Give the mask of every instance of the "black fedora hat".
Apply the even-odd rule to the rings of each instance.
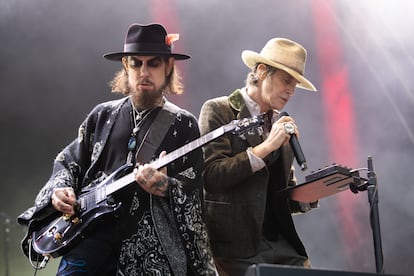
[[[129,26],[125,39],[123,52],[118,52],[103,54],[104,58],[116,61],[120,61],[123,56],[138,56],[142,55],[153,56],[170,56],[178,60],[190,59],[189,55],[174,53],[172,53],[173,40],[174,41],[178,40],[178,34],[168,34],[163,26],[159,24],[139,25],[141,24],[133,24]]]

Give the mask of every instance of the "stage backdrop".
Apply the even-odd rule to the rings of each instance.
[[[19,245],[25,229],[15,224],[16,216],[32,205],[35,195],[49,177],[53,160],[62,147],[76,137],[78,125],[96,103],[120,97],[111,93],[107,84],[120,67],[118,63],[104,60],[101,54],[122,49],[126,28],[133,22],[143,23],[160,22],[172,33],[181,33],[175,49],[193,56],[188,62],[179,63],[186,89],[184,94],[170,99],[198,116],[202,103],[209,98],[228,94],[243,85],[248,70],[239,58],[243,49],[259,51],[268,39],[275,37],[285,37],[300,42],[308,49],[308,60],[305,74],[319,89],[314,93],[298,89],[285,110],[295,118],[300,130],[300,141],[309,165],[308,171],[296,171],[300,183],[312,171],[334,163],[354,168],[367,168],[367,157],[372,155],[374,168],[378,178],[379,210],[385,272],[389,274],[411,274],[410,266],[414,257],[414,222],[413,179],[414,147],[413,38],[412,31],[414,2],[406,0],[362,0],[358,1],[336,0],[258,0],[254,1],[136,0],[111,1],[107,0],[82,1],[22,0],[1,0],[0,5],[0,129],[1,177],[0,210],[1,214],[0,275],[30,275],[34,272],[20,250]],[[314,267],[350,271],[375,272],[374,249],[367,192],[356,194],[346,191],[320,201],[320,208],[306,215],[295,216],[296,226],[306,246]],[[36,275],[54,275],[58,260],[52,260],[46,269]]]

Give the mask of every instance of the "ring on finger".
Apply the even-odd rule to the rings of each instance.
[[[294,134],[295,130],[295,126],[291,123],[287,122],[289,123],[284,123],[284,129],[285,133],[290,135],[293,134]]]

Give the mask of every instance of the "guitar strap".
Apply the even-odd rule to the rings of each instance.
[[[169,129],[169,128],[175,117],[175,113],[179,110],[176,106],[168,102],[165,102],[164,106],[158,113],[144,137],[142,142],[139,147],[137,151],[136,158],[136,162],[142,164],[147,163],[153,159],[154,154],[160,145],[165,136]]]
[[[160,241],[163,245],[165,251],[168,256],[174,256],[175,262],[170,266],[175,275],[186,275],[186,257],[185,250],[179,238],[180,235],[174,222],[173,213],[169,206],[169,204],[160,198],[150,196],[151,204],[151,212],[153,216],[155,226],[159,235]],[[170,127],[179,109],[173,103],[166,102],[154,120],[150,128],[147,132],[137,152],[136,158],[137,162],[143,164],[152,160],[154,154],[164,138]]]

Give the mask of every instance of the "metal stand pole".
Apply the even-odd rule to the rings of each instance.
[[[372,157],[368,156],[368,175],[367,173],[368,178],[367,187],[368,197],[370,205],[370,219],[373,236],[375,253],[376,269],[376,273],[384,273],[383,260],[382,246],[381,239],[381,235],[379,219],[378,202],[378,191],[376,175],[373,169]]]

